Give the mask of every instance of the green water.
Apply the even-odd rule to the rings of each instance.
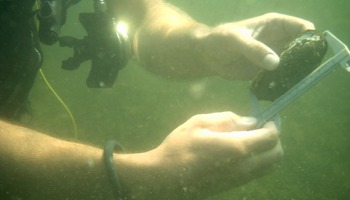
[[[71,109],[77,122],[79,141],[100,146],[108,139],[114,138],[120,141],[129,152],[145,151],[157,146],[164,138],[171,131],[194,114],[231,110],[242,115],[248,115],[250,111],[247,82],[235,81],[228,81],[215,77],[191,81],[171,81],[153,75],[141,68],[135,61],[131,61],[127,67],[121,71],[113,88],[109,89],[88,89],[85,83],[90,64],[86,63],[77,70],[72,72],[60,69],[61,61],[71,55],[71,50],[61,48],[57,46],[49,47],[44,46],[45,60],[43,68],[47,77],[55,88]],[[350,74],[339,68],[282,112],[282,133],[281,137],[285,151],[285,158],[273,173],[243,186],[209,199],[214,200],[239,199],[256,200],[313,200],[341,200],[350,199]],[[269,12],[278,12],[301,17],[314,22],[319,30],[329,30],[349,46],[350,42],[350,20],[349,16],[350,0],[335,0],[331,1],[321,0],[217,0],[172,0],[171,2],[187,12],[197,20],[210,25],[249,18]],[[73,137],[71,122],[67,114],[47,88],[39,76],[30,97],[33,109],[33,116],[28,122],[29,126],[58,137],[68,139]],[[69,9],[69,20],[63,29],[63,33],[80,37],[85,34],[77,20],[77,13],[91,9],[91,1],[83,1],[78,5]]]

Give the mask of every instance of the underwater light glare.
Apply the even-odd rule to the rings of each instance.
[[[127,24],[125,22],[121,21],[117,23],[116,26],[116,31],[121,34],[122,34],[122,35],[125,39],[127,36]]]

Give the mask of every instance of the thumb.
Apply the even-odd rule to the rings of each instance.
[[[248,130],[252,129],[256,126],[257,120],[257,119],[253,117],[241,116],[238,122],[237,121],[237,126],[241,127],[238,129],[243,130]]]
[[[240,116],[232,112],[223,112],[197,115],[193,117],[189,121],[189,123],[193,124],[196,126],[210,130],[216,132],[224,132],[241,131],[250,130],[255,127],[256,123],[256,119],[251,117],[248,117]]]
[[[273,70],[277,68],[279,64],[280,60],[279,56],[270,48],[266,45],[260,41],[256,40],[250,36],[242,36],[240,42],[242,42],[241,46],[243,47],[242,50],[243,55],[249,60],[250,60],[258,66],[263,69],[268,70]]]

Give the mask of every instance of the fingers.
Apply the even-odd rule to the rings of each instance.
[[[215,61],[215,64],[208,65],[208,69],[213,71],[222,77],[228,79],[250,79],[255,76],[259,68],[267,70],[273,70],[278,67],[280,60],[278,55],[284,48],[286,44],[296,38],[299,34],[308,29],[315,29],[314,25],[310,22],[296,17],[274,13],[270,13],[264,15],[238,22],[222,24],[212,29],[210,33],[203,38],[206,54],[206,58],[210,58],[208,62]]]
[[[212,147],[217,150],[221,149],[224,152],[231,152],[232,155],[236,155],[239,157],[248,157],[271,149],[275,147],[279,140],[278,134],[278,130],[272,121],[266,124],[263,128],[249,131],[245,130],[241,131],[223,132],[215,132],[211,130],[204,130],[200,133],[199,137],[205,146]],[[239,123],[243,126],[244,122]]]
[[[276,26],[280,26],[284,28],[284,31],[289,34],[293,36],[297,36],[298,35],[302,32],[306,30],[313,29],[315,29],[315,27],[313,23],[311,22],[297,17],[286,15],[275,13],[270,13],[265,15],[270,22],[270,24],[275,24]]]
[[[277,68],[279,64],[280,60],[278,55],[270,48],[265,44],[257,40],[250,36],[245,36],[243,35],[239,38],[238,43],[241,48],[242,52],[246,59],[250,60],[255,64],[263,69],[268,70],[273,70]]]
[[[244,29],[237,29],[242,33],[238,35],[238,45],[242,51],[242,54],[249,60],[261,68],[268,70],[273,70],[278,67],[279,61],[280,61],[278,56],[274,50],[278,51],[287,43],[298,36],[302,32],[309,29],[315,29],[313,23],[303,19],[291,16],[275,13],[270,13],[258,17],[246,20],[236,23],[236,26],[247,28],[245,29],[251,30],[251,34],[243,34],[245,33]]]
[[[272,30],[267,32],[271,37],[280,37],[280,34],[295,37],[305,30],[316,29],[313,23],[304,19],[288,15],[281,14],[277,13],[268,13],[263,15],[243,21],[237,22],[238,25],[247,27],[254,30],[254,37],[261,32],[265,32],[268,30]]]
[[[278,143],[271,149],[267,151],[261,152],[262,153],[252,155],[241,162],[237,167],[237,171],[239,171],[244,182],[248,181],[261,176],[265,174],[270,171],[274,167],[276,163],[282,159],[284,152],[280,141],[278,141]]]
[[[245,131],[233,133],[231,134],[232,138],[231,140],[235,141],[236,144],[239,144],[240,149],[242,154],[248,155],[252,155],[258,153],[266,151],[272,148],[276,145],[279,140],[278,134],[278,130],[273,122],[268,122],[263,128],[249,131]]]
[[[218,113],[204,114],[197,115],[191,118],[189,121],[193,126],[197,126],[204,129],[207,129],[214,132],[225,132],[239,131],[248,130],[252,129],[255,125],[256,124],[256,120],[255,118],[247,117],[243,117],[238,115],[231,112],[222,112]]]

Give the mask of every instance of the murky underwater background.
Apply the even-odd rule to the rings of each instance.
[[[107,139],[113,138],[120,141],[129,152],[145,151],[155,147],[175,128],[195,114],[230,110],[242,115],[250,115],[250,109],[248,93],[248,82],[223,80],[217,77],[213,77],[190,81],[181,81],[167,80],[147,72],[134,61],[130,62],[126,68],[121,71],[112,89],[90,89],[84,84],[91,63],[85,63],[76,71],[65,71],[60,68],[61,61],[72,55],[71,49],[56,47],[43,46],[45,59],[43,69],[48,79],[70,108],[77,122],[79,141],[101,147]],[[285,151],[285,157],[278,168],[271,174],[246,185],[208,199],[213,200],[242,199],[247,200],[312,200],[341,200],[350,199],[350,74],[340,67],[282,112],[282,140]],[[327,1],[323,0],[210,0],[171,0],[170,2],[189,13],[193,18],[209,25],[245,19],[269,12],[278,12],[301,17],[314,22],[318,30],[329,30],[350,47],[350,19],[349,15],[350,1],[346,0]],[[39,75],[30,97],[33,109],[33,116],[27,120],[28,126],[60,138],[73,139],[73,128],[68,115],[49,90]],[[68,22],[63,28],[62,35],[84,36],[85,32],[78,21],[78,13],[92,10],[92,1],[83,1],[79,4],[69,9]]]

